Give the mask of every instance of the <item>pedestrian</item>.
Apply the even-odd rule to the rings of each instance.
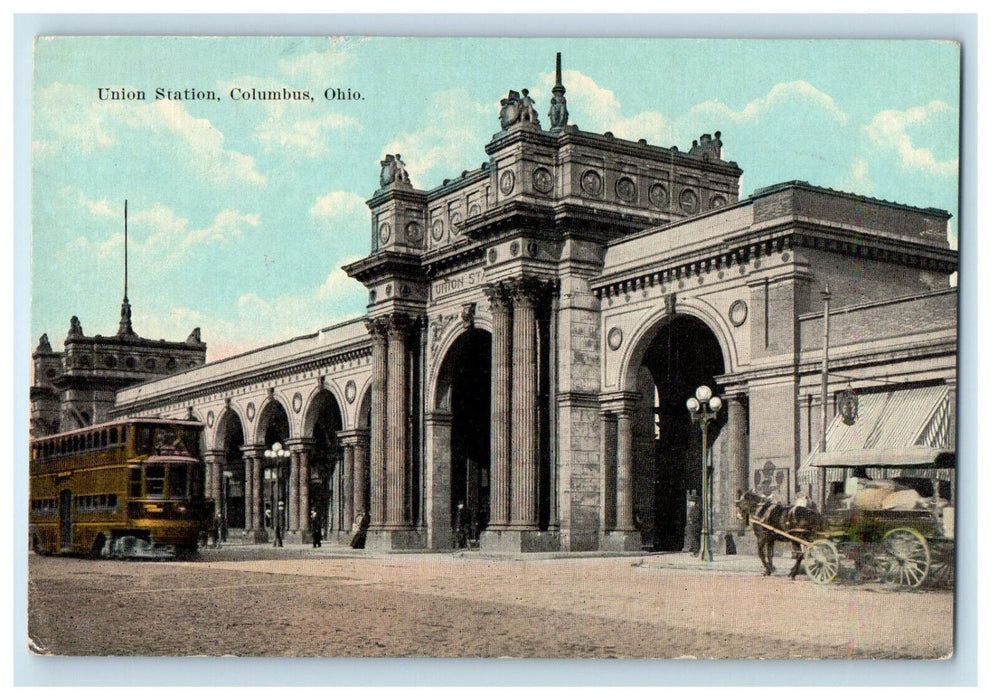
[[[215,548],[221,548],[221,533],[222,525],[220,512],[216,511],[212,523],[212,543]]]
[[[699,552],[702,524],[702,511],[698,497],[694,494],[691,501],[688,504],[686,530],[686,543],[688,551],[695,555]]]
[[[457,511],[455,515],[455,528],[456,544],[458,548],[464,548],[468,546],[468,542],[470,535],[470,516],[462,501],[457,504]]]
[[[310,513],[310,526],[312,537],[312,544],[313,548],[321,547],[322,531],[322,527],[318,512],[313,508]]]

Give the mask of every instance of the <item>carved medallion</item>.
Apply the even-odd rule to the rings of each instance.
[[[209,411],[206,417],[206,423],[208,428],[214,427],[213,426],[215,418],[213,411]]]
[[[461,229],[463,222],[463,217],[459,212],[455,212],[450,219],[450,225],[453,230],[458,231]]]
[[[649,199],[653,205],[661,209],[666,209],[669,205],[669,195],[668,188],[661,183],[654,183],[649,189]]]
[[[389,223],[385,222],[386,223],[382,223],[379,229],[379,238],[382,243],[387,243],[389,240],[391,232],[391,227]]]
[[[538,245],[536,241],[527,241],[526,248],[526,252],[529,257],[536,257],[538,250]]]
[[[533,186],[535,190],[543,193],[547,193],[551,191],[553,187],[553,179],[551,173],[545,168],[541,167],[536,169],[533,174]]]
[[[349,380],[345,387],[345,397],[348,403],[353,403],[356,397],[356,391],[357,391],[355,382],[353,380]]]
[[[633,202],[636,197],[636,186],[633,180],[627,177],[622,177],[617,181],[616,188],[617,197],[621,200],[627,202]]]
[[[713,209],[725,206],[726,202],[727,204],[725,197],[721,195],[715,195],[710,201],[710,208]]]
[[[583,191],[590,196],[597,197],[601,194],[603,183],[602,178],[598,172],[590,169],[583,173],[580,181]]]
[[[414,244],[418,244],[422,242],[422,229],[419,223],[412,221],[407,224],[406,229],[406,236],[408,241]]]
[[[145,368],[150,371],[155,370],[156,366],[156,362],[154,358],[148,358],[145,362]]]
[[[431,234],[434,241],[440,241],[443,236],[443,225],[442,220],[438,219],[433,222],[431,230]]]
[[[520,250],[518,242],[514,242],[510,244],[510,252],[511,256],[517,256]]]
[[[622,343],[623,335],[621,329],[615,326],[610,329],[607,336],[607,343],[611,350],[615,351],[619,349]]]
[[[116,358],[112,355],[106,355],[104,358],[104,363],[106,367],[111,368],[115,367],[117,363]]]
[[[692,214],[697,212],[699,208],[699,199],[696,193],[691,189],[684,189],[680,195],[679,200],[679,204],[682,210],[688,214]]]
[[[735,327],[739,327],[746,321],[748,309],[745,301],[740,299],[732,303],[729,309],[729,319]]]
[[[386,298],[391,297],[392,293],[392,286],[393,285],[389,284],[385,286],[385,294]]]
[[[175,358],[172,358],[172,357],[167,360],[166,367],[169,370],[173,370],[176,366],[176,362]]]
[[[497,252],[494,248],[489,250],[488,255],[488,261],[491,263],[495,263],[497,259]]]
[[[247,406],[246,413],[247,411],[247,417],[249,421],[253,421],[255,417],[256,411],[255,404],[251,401]]]
[[[507,170],[500,176],[500,190],[503,194],[508,195],[513,191],[515,181],[515,177],[512,171]]]
[[[301,395],[298,391],[293,395],[292,402],[292,408],[295,413],[299,413],[302,407],[303,400]]]
[[[468,213],[470,218],[478,215],[482,212],[480,206],[476,203],[470,205]]]

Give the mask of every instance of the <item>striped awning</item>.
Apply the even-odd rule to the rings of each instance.
[[[951,432],[951,405],[948,386],[928,386],[858,395],[858,408],[855,422],[848,426],[839,414],[835,416],[826,433],[826,452],[815,447],[797,473],[797,484],[819,484],[825,471],[828,481],[844,481],[847,468],[862,466],[870,478],[892,478],[903,476],[936,478],[938,471],[953,468],[952,454],[954,441]]]

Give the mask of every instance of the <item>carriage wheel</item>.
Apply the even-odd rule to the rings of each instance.
[[[930,552],[925,538],[918,532],[909,528],[900,528],[888,532],[883,538],[881,551],[877,555],[878,568],[884,581],[903,587],[915,588],[921,585],[927,577],[930,567]]]
[[[812,581],[819,584],[828,584],[835,580],[839,569],[839,556],[836,546],[832,541],[822,539],[814,542],[809,545],[802,563],[805,572]]]

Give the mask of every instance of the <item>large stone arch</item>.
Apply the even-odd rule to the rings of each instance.
[[[628,346],[620,377],[623,390],[612,399],[619,432],[617,457],[607,463],[607,510],[615,532],[637,531],[642,548],[675,551],[691,543],[684,540],[689,503],[701,501],[704,487],[713,495],[718,493],[718,478],[702,479],[702,438],[698,424],[692,422],[685,403],[702,384],[719,393],[717,379],[732,368],[733,345],[726,341],[722,328],[706,304],[678,304],[674,313],[657,312],[639,325]],[[708,456],[727,455],[726,412],[723,408],[708,428]],[[639,543],[625,536],[621,544],[631,549]],[[715,498],[711,510],[716,513],[721,506]]]
[[[431,356],[428,368],[426,385],[430,389],[426,394],[432,407],[436,407],[437,390],[441,377],[441,372],[446,371],[446,363],[448,355],[456,343],[460,342],[463,337],[470,331],[484,331],[491,335],[493,331],[491,317],[482,317],[476,316],[472,326],[467,326],[463,324],[453,324],[445,331],[438,344],[436,350]]]
[[[245,502],[247,478],[243,452],[246,442],[246,420],[235,407],[227,407],[220,414],[215,424],[212,446],[213,457],[212,464],[212,492],[228,530],[247,529],[249,525],[246,520]]]
[[[491,403],[490,399],[492,334],[479,323],[472,327],[459,327],[441,344],[433,373],[428,383],[427,446],[429,541],[432,548],[446,548],[453,544],[451,536],[458,507],[466,508],[473,537],[485,527],[489,522],[490,444]]]
[[[627,391],[637,391],[638,375],[642,360],[648,348],[660,330],[678,315],[686,315],[697,319],[706,325],[712,332],[717,340],[724,358],[724,372],[733,372],[738,365],[737,347],[729,326],[724,320],[723,315],[710,305],[698,299],[684,299],[677,302],[674,311],[659,308],[640,321],[623,346],[623,356],[616,385]]]
[[[345,426],[344,403],[330,385],[324,385],[313,392],[303,413],[300,438],[302,455],[300,468],[305,470],[303,484],[307,491],[307,501],[310,509],[315,511],[321,522],[323,530],[343,530],[348,524],[344,515],[345,502],[341,436]]]

